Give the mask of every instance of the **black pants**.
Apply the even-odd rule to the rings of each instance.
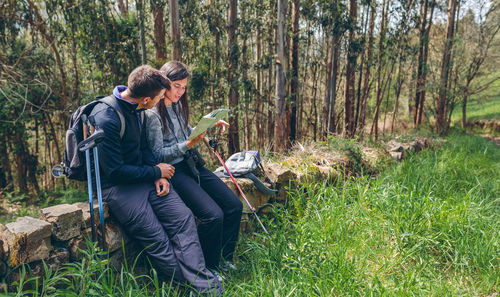
[[[158,197],[153,183],[140,183],[142,184],[120,185],[103,190],[103,198],[107,203],[112,214],[124,228],[127,233],[142,247],[157,270],[168,279],[173,279],[176,283],[183,284],[187,283],[200,293],[212,296],[220,296],[222,288],[213,275],[207,270],[196,230],[194,216],[171,186],[169,194],[162,197]]]
[[[221,180],[210,171],[204,167],[198,167],[200,173],[199,180],[200,184],[198,184],[198,178],[193,177],[185,161],[175,164],[175,173],[171,180],[172,184],[182,199],[200,221],[198,228],[198,234],[207,267],[216,269],[219,266],[221,254],[225,260],[231,260],[233,256],[238,237],[243,205],[239,199]]]

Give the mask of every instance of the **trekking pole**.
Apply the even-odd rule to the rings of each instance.
[[[94,164],[94,168],[96,183],[96,189],[98,201],[100,224],[102,239],[103,250],[106,250],[105,230],[103,210],[102,195],[98,155],[97,144],[103,140],[105,132],[97,128],[92,118],[87,118],[87,116],[83,115],[82,116],[84,135],[84,139],[78,146],[79,151],[85,151],[86,156],[87,176],[89,191],[89,200],[91,220],[92,236],[92,240],[95,241],[95,224],[93,212],[93,198],[92,181],[90,161],[90,149],[93,149]],[[87,122],[91,122],[91,136],[87,138]]]
[[[91,232],[92,242],[95,242],[96,238],[95,223],[94,219],[93,202],[93,191],[91,171],[90,154],[89,148],[85,150],[86,164],[87,178],[88,184],[89,206],[90,210]],[[88,130],[87,121],[87,117],[84,113],[81,117],[83,128],[83,140],[85,141],[87,138]]]
[[[241,195],[244,199],[247,205],[255,216],[255,217],[266,234],[270,234],[269,233],[261,221],[256,212],[256,209],[251,205],[243,191],[241,189],[234,177],[227,167],[224,161],[217,150],[217,145],[218,145],[217,141],[213,139],[209,140],[205,136],[204,141],[210,148],[212,148],[215,154],[223,166],[238,190]]]

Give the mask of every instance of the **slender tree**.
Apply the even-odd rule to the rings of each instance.
[[[228,105],[231,111],[229,122],[230,125],[228,133],[228,152],[231,154],[240,151],[239,136],[239,127],[238,123],[239,119],[238,104],[239,100],[238,81],[238,59],[239,51],[237,41],[237,19],[236,21],[238,6],[238,0],[230,0],[228,14],[228,59],[229,63],[228,70],[228,79],[229,88]]]
[[[276,89],[275,110],[274,133],[274,151],[283,151],[287,145],[287,141],[285,117],[286,111],[285,109],[286,85],[285,73],[287,72],[287,68],[285,54],[286,26],[286,16],[287,4],[285,0],[278,0],[277,11],[277,23],[276,46]]]
[[[449,81],[450,70],[452,61],[452,51],[455,25],[456,9],[458,0],[448,0],[448,9],[447,32],[441,67],[439,93],[436,104],[436,128],[438,133],[445,135],[448,129],[447,122],[448,95]]]
[[[153,17],[154,25],[154,35],[155,57],[159,64],[163,63],[167,59],[166,50],[166,42],[165,38],[166,34],[164,16],[164,4],[163,0],[151,0],[151,8]]]
[[[344,94],[344,133],[345,137],[350,138],[354,137],[355,129],[354,123],[355,117],[354,111],[355,93],[355,74],[356,62],[358,54],[356,35],[357,17],[357,0],[350,0],[349,14],[351,25],[349,29],[348,40],[348,52],[346,56],[346,62]]]
[[[181,47],[180,32],[179,19],[179,15],[178,0],[169,0],[170,20],[170,35],[172,46],[171,55],[172,60],[182,61]]]

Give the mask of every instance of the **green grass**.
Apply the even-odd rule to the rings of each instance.
[[[276,210],[275,219],[266,222],[271,233],[270,237],[245,238],[239,251],[241,272],[232,277],[230,286],[237,296],[302,296],[368,295],[407,296],[478,296],[498,291],[500,256],[500,150],[488,142],[473,136],[453,135],[443,147],[434,151],[428,150],[411,157],[404,162],[388,169],[376,180],[364,178],[333,187],[317,183],[310,184],[304,191],[296,191],[290,195],[290,208]]]
[[[498,79],[485,90],[477,95],[471,96],[467,106],[467,120],[483,119],[488,120],[500,120],[500,79]],[[461,121],[462,113],[462,108],[461,103],[455,107],[455,109],[452,115],[452,119],[454,122]],[[500,76],[500,72],[497,72],[477,79],[481,84]]]
[[[276,205],[270,215],[262,219],[271,234],[265,235],[260,232],[243,234],[236,253],[238,270],[227,275],[226,291],[234,296],[458,296],[486,296],[500,291],[500,149],[482,138],[468,135],[452,134],[444,145],[434,150],[425,150],[385,169],[377,178],[361,177],[333,185],[313,181],[302,189],[289,192],[287,205]],[[99,280],[90,285],[87,273],[80,277],[82,265],[69,266],[82,281],[59,281],[60,289],[81,293],[82,283],[85,279],[93,291],[86,291],[88,296],[125,296],[130,292],[138,296],[171,296],[178,294],[169,287],[156,284],[154,276],[139,276],[110,269],[98,263],[91,262],[90,271],[98,272]]]

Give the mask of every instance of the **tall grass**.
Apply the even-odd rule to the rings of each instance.
[[[330,186],[318,180],[288,194],[288,205],[275,207],[264,220],[270,235],[259,233],[243,234],[236,253],[238,270],[226,275],[226,293],[233,296],[485,296],[500,291],[500,149],[482,138],[456,134],[448,137],[448,142],[438,149],[424,151],[386,169],[375,179],[366,175]],[[38,284],[37,292],[45,291],[47,296],[70,294],[74,296],[174,296],[183,294],[162,283],[154,275],[138,276],[126,269],[114,270],[88,256],[86,261],[69,265],[70,274],[54,273],[56,281],[45,280]],[[56,290],[55,282],[64,288]]]
[[[333,186],[327,186],[321,183],[311,183],[303,190],[292,192],[289,197],[289,208],[276,209],[274,218],[267,222],[271,235],[245,239],[239,252],[241,271],[231,277],[231,289],[239,296],[332,296],[337,295],[360,296],[373,295],[466,296],[485,295],[498,290],[500,260],[500,149],[478,137],[462,135],[452,135],[444,146],[434,151],[428,150],[412,156],[402,163],[389,168],[375,180],[366,177]]]

